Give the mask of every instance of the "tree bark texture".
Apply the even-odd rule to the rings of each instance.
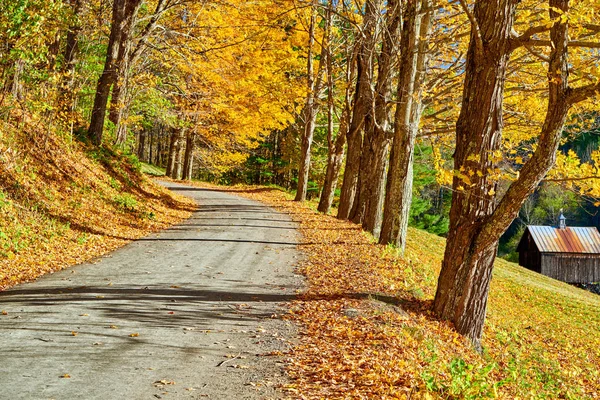
[[[193,164],[193,158],[195,146],[195,133],[191,128],[186,135],[186,142],[184,158],[183,169],[183,173],[182,180],[192,180]]]
[[[138,135],[138,142],[137,153],[138,159],[142,161],[146,161],[145,155],[146,151],[146,133],[145,131],[141,131]]]
[[[378,58],[378,70],[377,79],[371,112],[365,117],[365,134],[361,162],[358,197],[356,201],[355,214],[350,216],[353,222],[362,224],[364,230],[378,236],[381,224],[385,182],[385,174],[388,162],[389,146],[392,138],[390,134],[392,83],[394,75],[393,69],[397,61],[397,44],[400,39],[400,26],[402,18],[401,5],[398,0],[387,1],[386,20],[382,30],[382,46]]]
[[[180,128],[174,128],[171,133],[170,137],[167,163],[165,175],[169,177],[173,176],[173,171],[175,166],[176,152],[177,142],[179,138],[180,133],[179,132]]]
[[[183,171],[183,160],[185,140],[185,129],[177,129],[177,139],[175,145],[175,152],[174,156],[173,169],[172,173],[171,178],[176,179],[181,179]]]
[[[98,81],[97,87],[88,134],[96,145],[102,144],[104,122],[106,114],[108,99],[111,87],[115,82],[117,77],[116,68],[116,64],[119,54],[122,50],[121,46],[127,42],[127,38],[121,33],[126,32],[131,32],[135,11],[140,4],[142,0],[115,0],[113,4],[111,27],[111,33],[109,39],[108,49],[103,72]]]
[[[319,101],[318,97],[321,90],[322,82],[322,74],[324,69],[329,43],[330,30],[332,15],[331,0],[326,11],[325,22],[325,29],[321,46],[320,59],[316,82],[314,74],[314,64],[313,53],[315,41],[315,32],[317,24],[317,6],[313,5],[309,30],[309,45],[307,59],[307,96],[304,115],[305,119],[305,124],[301,147],[301,155],[298,176],[298,186],[295,198],[295,201],[302,201],[306,200],[310,168],[311,155],[311,151],[317,116],[319,109]]]
[[[334,94],[335,86],[335,80],[333,68],[333,56],[331,47],[328,45],[327,54],[327,73],[328,95],[328,133],[327,137],[328,145],[328,156],[326,172],[318,207],[318,211],[327,214],[332,206],[339,177],[339,175],[343,162],[351,112],[351,107],[352,89],[351,85],[346,85],[343,108],[339,123],[337,137],[334,137],[334,128],[335,98]],[[353,50],[349,49],[348,59],[346,65],[345,82],[353,82],[356,72],[356,65],[354,61],[355,55]]]
[[[425,77],[427,44],[431,29],[431,22],[433,11],[431,0],[423,0],[419,3],[415,2],[409,3],[405,11],[402,36],[400,45],[401,49],[400,71],[398,81],[398,102],[394,122],[394,137],[392,146],[384,206],[384,213],[379,243],[384,244],[394,244],[402,253],[405,248],[410,208],[412,197],[414,148],[422,111],[421,95],[422,91],[422,84]]]
[[[519,178],[513,182],[499,203],[495,205],[495,183],[486,172],[497,167],[493,154],[501,148],[502,102],[508,57],[515,46],[511,34],[518,0],[503,0],[498,2],[479,1],[475,4],[471,37],[467,58],[462,107],[457,124],[457,131],[453,187],[454,191],[450,213],[450,229],[433,309],[441,318],[452,321],[458,331],[479,346],[485,318],[489,286],[499,238],[516,216],[520,207],[553,165],[563,125],[570,105],[569,101],[567,49],[568,35],[566,21],[560,18],[556,10],[568,11],[568,0],[550,0],[550,15],[555,21],[550,33],[552,44],[548,73],[549,97],[547,115],[540,134],[536,151],[520,172]]]
[[[347,136],[348,145],[344,175],[337,218],[342,219],[349,219],[354,206],[361,165],[361,156],[363,144],[363,137],[362,132],[366,115],[372,112],[374,92],[372,86],[374,65],[374,57],[376,41],[376,36],[381,0],[367,0],[365,7],[365,13],[361,30],[362,34],[357,42],[357,80],[353,104],[351,121]]]
[[[109,115],[109,119],[115,126],[116,137],[115,144],[122,145],[126,142],[127,136],[127,126],[122,121],[127,118],[127,109],[130,102],[129,95],[129,82],[132,68],[142,53],[149,38],[156,26],[158,21],[164,10],[167,2],[166,0],[159,0],[152,16],[142,31],[137,43],[134,47],[133,30],[135,23],[138,8],[141,2],[138,5],[131,16],[131,20],[124,23],[124,30],[121,31],[119,40],[120,44],[118,55],[115,61],[115,76],[112,93]]]
[[[79,19],[82,7],[81,0],[71,0],[71,5],[73,9],[74,22],[69,26],[66,38],[66,42],[63,57],[62,71],[63,73],[59,87],[59,105],[67,114],[71,120],[73,119],[74,105],[73,81],[75,72],[76,56],[79,50],[79,42],[78,37],[81,30],[81,25]]]

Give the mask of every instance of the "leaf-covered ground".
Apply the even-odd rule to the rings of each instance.
[[[491,398],[550,399],[564,398],[579,399],[600,398],[600,297],[531,272],[501,260],[497,262],[491,290],[489,310],[483,341],[483,355],[475,352],[467,341],[455,333],[448,323],[437,320],[429,311],[434,294],[444,246],[444,239],[414,229],[410,230],[408,248],[404,258],[397,256],[392,248],[377,245],[354,224],[316,213],[310,206],[291,201],[285,193],[275,189],[235,188],[229,189],[269,204],[291,215],[300,225],[306,258],[301,269],[308,281],[308,289],[293,306],[290,316],[301,325],[301,340],[289,357],[289,373],[293,383],[285,388],[292,398],[313,399],[414,399],[423,398],[468,399]]]
[[[164,228],[189,216],[195,206],[190,200],[175,196],[144,177],[135,162],[116,152],[103,148],[87,148],[80,143],[58,138],[54,135],[36,132],[35,127],[25,124],[20,131],[4,122],[0,136],[0,290],[37,277],[102,255],[150,232]]]

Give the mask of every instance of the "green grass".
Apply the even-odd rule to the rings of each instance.
[[[165,169],[160,167],[149,164],[142,162],[141,165],[141,171],[146,174],[154,176],[164,176],[165,174]]]
[[[590,398],[592,393],[600,393],[600,296],[539,274],[502,259],[497,259],[490,290],[488,312],[483,340],[484,351],[483,358],[488,365],[494,365],[494,378],[470,377],[464,372],[462,363],[457,363],[449,369],[454,379],[459,379],[458,385],[466,384],[473,385],[479,380],[507,387],[511,395],[529,398],[562,398],[573,399]],[[414,281],[417,286],[423,288],[432,299],[435,288],[435,279],[426,279],[437,277],[444,252],[445,240],[420,230],[411,229],[406,259],[413,261],[414,273],[420,277]],[[454,373],[457,368],[461,369],[458,374]],[[431,380],[430,385],[438,384]]]

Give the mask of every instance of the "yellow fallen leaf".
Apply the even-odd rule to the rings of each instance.
[[[61,374],[60,378],[70,378],[72,377],[68,374],[66,373],[62,375]]]
[[[78,332],[74,331],[72,331],[71,334],[73,336],[77,336],[78,334]]]
[[[117,329],[119,328],[115,325],[110,325],[109,328],[113,329]]]
[[[128,336],[131,337],[138,337],[139,335],[139,333],[132,333]]]

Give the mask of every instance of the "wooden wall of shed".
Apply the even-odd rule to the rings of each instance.
[[[519,265],[536,272],[541,273],[541,253],[534,247],[526,251],[519,251]]]
[[[583,283],[600,282],[600,255],[594,254],[558,253],[543,253],[541,256],[541,273],[552,278],[566,282],[573,283]]]

